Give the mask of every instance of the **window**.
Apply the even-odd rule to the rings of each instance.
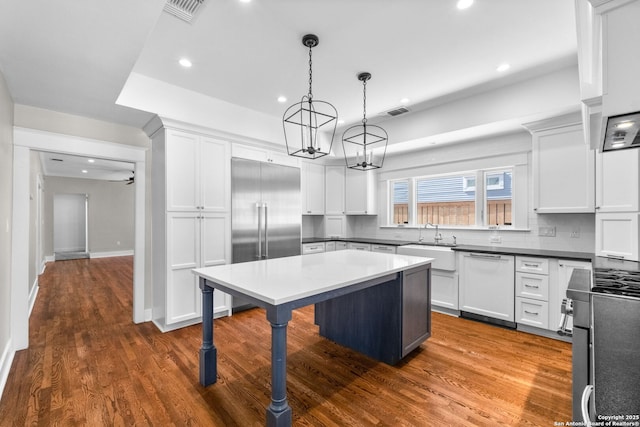
[[[393,224],[406,224],[416,226],[421,226],[427,223],[460,227],[491,226],[491,225],[512,226],[513,201],[512,192],[513,185],[511,168],[500,169],[469,171],[448,175],[427,176],[393,180],[389,182],[390,218]]]
[[[395,224],[409,224],[409,180],[402,180],[400,181],[391,181],[391,188],[392,193],[391,198],[392,202],[393,222]]]
[[[486,189],[486,194],[485,221],[486,225],[512,225],[512,172],[508,170],[497,172],[493,171],[485,173]]]
[[[460,225],[467,226],[475,224],[475,177],[473,177],[473,186],[469,185],[470,181],[468,176],[458,175],[451,175],[416,179],[417,225],[422,225],[428,223],[444,225]]]

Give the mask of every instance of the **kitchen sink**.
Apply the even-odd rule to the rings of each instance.
[[[423,257],[434,258],[432,262],[432,268],[435,269],[452,271],[456,270],[456,253],[450,248],[453,246],[442,245],[417,244],[402,245],[397,248],[397,254],[419,256]]]

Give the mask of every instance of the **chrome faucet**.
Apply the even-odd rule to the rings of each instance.
[[[440,225],[436,224],[427,223],[427,225],[431,225],[431,226],[435,227],[435,231],[434,240],[436,245],[438,245],[440,241],[442,241],[444,238],[440,232],[439,231],[439,226]]]

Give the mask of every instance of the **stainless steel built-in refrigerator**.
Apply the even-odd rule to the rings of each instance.
[[[300,170],[297,168],[236,158],[232,158],[231,166],[232,210],[232,263],[236,263],[296,255],[300,255],[301,247],[301,215]],[[237,311],[249,307],[248,301],[234,297],[233,310]]]

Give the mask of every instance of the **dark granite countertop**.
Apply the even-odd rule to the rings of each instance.
[[[309,238],[302,238],[302,244],[309,243],[329,242],[334,241],[349,242],[358,243],[377,244],[395,246],[401,246],[409,244],[416,243],[411,241],[401,240],[393,240],[370,238],[353,237],[347,238],[318,238],[313,237]]]
[[[451,248],[456,251],[484,253],[541,257],[589,261],[593,263],[595,258],[594,253],[526,248],[516,248],[497,246],[465,245],[458,245]],[[419,242],[411,241],[356,237],[342,238],[320,238],[312,237],[302,239],[303,244],[335,241],[400,246],[411,244],[416,244]],[[597,257],[602,266],[606,263],[611,264],[629,263],[634,264],[636,269],[640,269],[640,263],[635,263],[628,261],[620,261]],[[616,268],[615,266],[611,266],[606,268]],[[598,263],[594,266],[598,267]]]
[[[496,254],[515,255],[519,255],[550,258],[556,258],[576,260],[581,260],[593,262],[594,257],[594,253],[565,251],[527,248],[514,248],[498,246],[461,245],[457,245],[451,249],[458,251]]]

